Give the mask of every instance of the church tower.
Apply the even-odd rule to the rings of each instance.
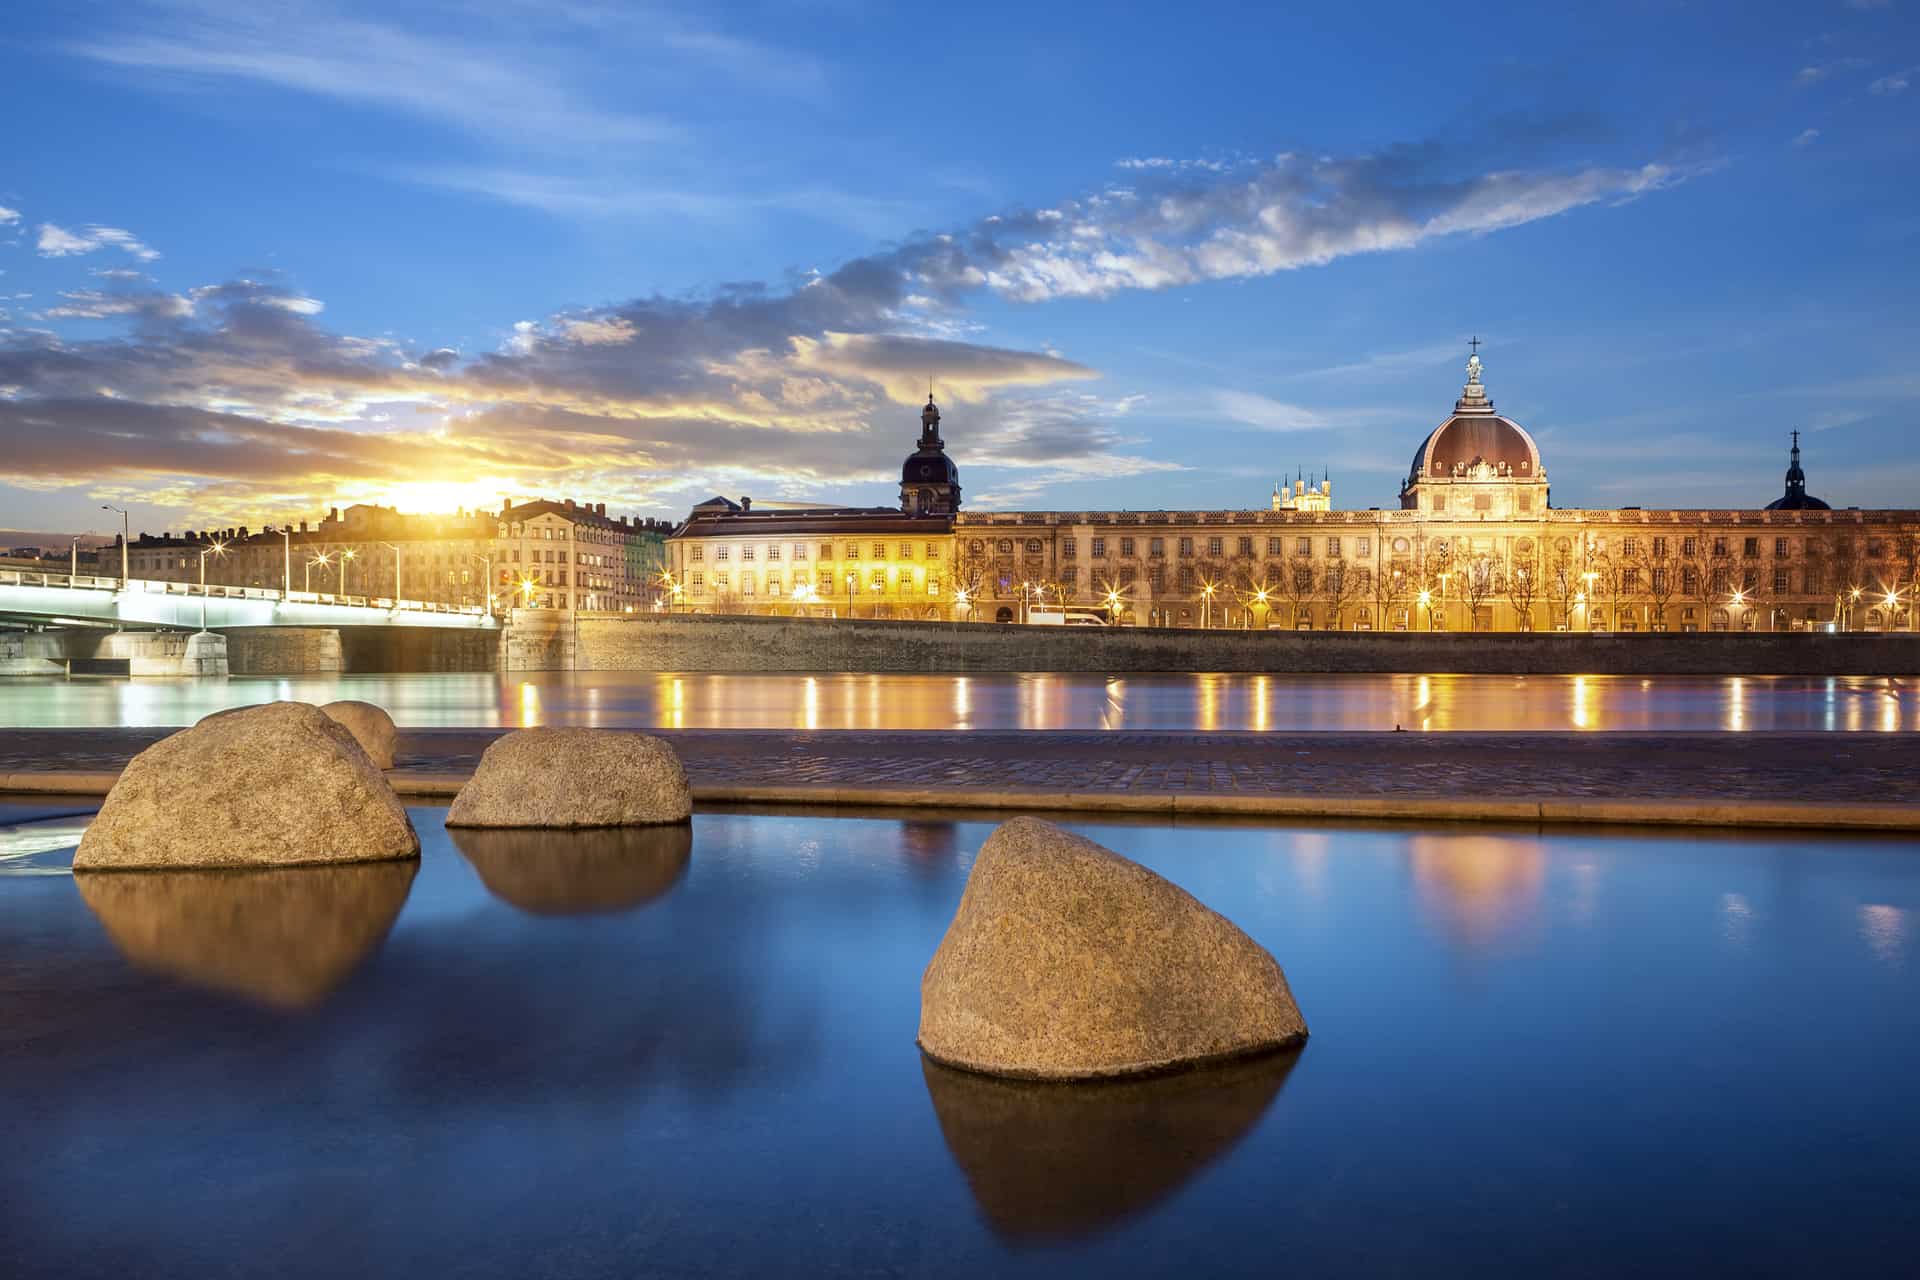
[[[921,414],[921,432],[917,450],[903,464],[901,487],[901,510],[911,516],[950,516],[959,510],[961,503],[961,490],[956,466],[945,453],[939,427],[941,416],[930,392],[928,401]]]

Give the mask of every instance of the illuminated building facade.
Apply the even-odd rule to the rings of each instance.
[[[1106,606],[1122,621],[1145,625],[1420,630],[1670,630],[1907,629],[1920,579],[1920,511],[1835,509],[1809,493],[1795,433],[1782,496],[1754,509],[1567,509],[1551,507],[1549,476],[1536,442],[1520,424],[1495,411],[1476,349],[1455,408],[1415,450],[1395,508],[1334,509],[1329,479],[1279,487],[1265,510],[960,512],[957,469],[938,447],[939,481],[924,497],[904,475],[901,508],[763,510],[720,500],[704,504],[673,534],[669,552],[678,608],[712,612],[817,612],[831,590],[843,615],[849,574],[859,615],[1016,621],[1041,602]],[[796,600],[795,547],[807,550],[806,577],[818,599]],[[938,446],[938,411],[929,403],[922,425]]]
[[[604,504],[538,500],[504,504],[500,510],[439,516],[403,514],[391,508],[363,504],[335,510],[317,523],[254,531],[244,528],[139,535],[129,546],[129,574],[136,579],[199,582],[203,551],[207,583],[327,594],[479,606],[487,603],[490,573],[494,607],[634,613],[658,600],[667,526],[657,521],[607,516]]]

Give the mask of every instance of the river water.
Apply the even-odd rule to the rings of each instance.
[[[9,1277],[839,1275],[1854,1275],[1899,1273],[1919,1253],[1920,846],[1795,834],[1738,837],[1073,822],[1071,827],[1159,871],[1234,920],[1282,961],[1313,1033],[1298,1057],[1127,1088],[1013,1086],[924,1066],[915,1046],[920,972],[945,931],[989,822],[699,814],[689,832],[447,834],[437,808],[413,810],[425,847],[421,863],[243,873],[71,874],[68,862],[85,817],[13,825],[0,807],[0,1229]]]
[[[1065,674],[692,674],[617,672],[244,677],[217,680],[15,679],[0,682],[0,728],[185,725],[224,707],[280,698],[319,702],[352,697],[383,705],[404,727],[523,727],[542,724],[640,728],[845,729],[1174,729],[1280,731],[1417,729],[1467,731],[1912,731],[1920,728],[1920,680],[1868,678],[1391,675]]]

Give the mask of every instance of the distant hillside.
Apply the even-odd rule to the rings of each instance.
[[[0,529],[0,549],[10,550],[14,548],[34,547],[46,551],[67,552],[75,535],[55,532]],[[115,535],[92,533],[79,535],[82,548],[114,544]]]

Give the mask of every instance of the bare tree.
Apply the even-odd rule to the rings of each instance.
[[[1649,551],[1636,558],[1633,567],[1640,573],[1639,591],[1647,598],[1652,614],[1653,630],[1666,630],[1666,609],[1681,583],[1681,562],[1677,556]],[[1654,544],[1664,552],[1666,544],[1664,538]]]
[[[1311,559],[1295,556],[1282,561],[1277,568],[1271,587],[1271,592],[1285,602],[1287,609],[1286,621],[1289,626],[1298,625],[1301,607],[1309,605],[1315,596],[1316,576]]]
[[[1460,585],[1460,596],[1467,606],[1470,632],[1480,630],[1481,609],[1496,593],[1502,580],[1503,562],[1496,552],[1478,552],[1466,558],[1457,574]]]
[[[1544,575],[1543,588],[1553,616],[1557,617],[1559,630],[1572,630],[1571,616],[1574,603],[1581,590],[1581,580],[1578,571],[1568,551],[1556,551],[1548,564]]]
[[[1517,553],[1505,576],[1505,588],[1507,597],[1515,611],[1518,627],[1522,631],[1534,630],[1534,605],[1540,594],[1541,584],[1539,564],[1535,555],[1530,552],[1526,554]]]
[[[1396,560],[1382,567],[1373,577],[1370,591],[1377,610],[1376,624],[1384,630],[1389,624],[1390,615],[1408,599],[1412,591],[1411,571],[1404,561]]]
[[[1328,610],[1327,629],[1338,631],[1341,627],[1344,613],[1349,606],[1363,598],[1370,589],[1369,572],[1366,567],[1337,560],[1329,563],[1322,576],[1322,595]]]

